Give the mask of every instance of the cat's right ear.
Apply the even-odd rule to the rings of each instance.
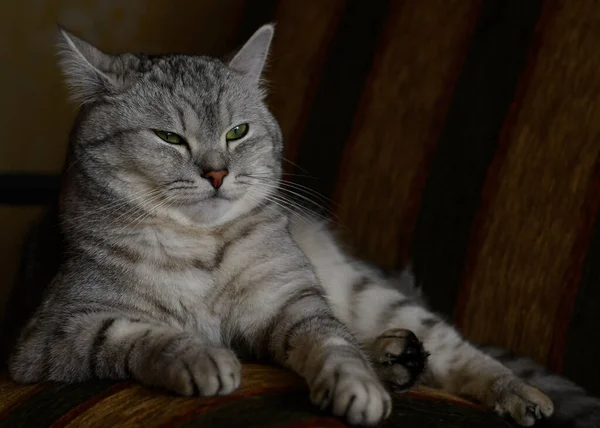
[[[243,74],[254,82],[259,82],[264,67],[267,59],[274,33],[274,24],[266,24],[259,28],[229,62],[229,67]]]
[[[115,91],[118,86],[118,80],[110,71],[114,57],[102,52],[87,42],[75,36],[59,26],[59,34],[58,51],[60,58],[60,64],[70,90],[72,98],[77,102],[84,104],[94,100],[101,96]]]

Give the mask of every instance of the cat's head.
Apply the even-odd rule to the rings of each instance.
[[[272,24],[259,29],[229,61],[224,62],[210,57],[178,55],[149,56],[137,54],[110,55],[61,29],[61,64],[73,98],[83,105],[72,138],[72,161],[80,186],[109,194],[113,204],[122,202],[136,205],[140,209],[207,226],[219,225],[249,212],[263,202],[274,190],[281,173],[282,138],[278,125],[264,103],[260,79],[274,31]]]

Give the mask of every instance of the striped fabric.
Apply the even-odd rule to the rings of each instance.
[[[389,268],[402,268],[410,259],[433,307],[454,320],[470,339],[505,346],[566,374],[596,394],[600,394],[600,345],[594,338],[600,326],[600,233],[597,211],[600,200],[600,106],[598,102],[600,87],[600,9],[592,2],[493,0],[431,0],[415,2],[389,1],[352,2],[334,1],[310,3],[278,1],[264,10],[279,24],[270,73],[272,109],[281,121],[287,144],[288,172],[312,177],[295,177],[296,182],[316,190],[330,200],[338,225],[356,254]]]
[[[288,371],[264,366],[248,364],[243,367],[242,387],[231,395],[212,398],[187,398],[170,396],[163,391],[150,389],[128,382],[113,383],[96,381],[74,385],[46,384],[34,386],[19,386],[0,378],[0,428],[37,427],[130,427],[134,426],[153,427],[254,427],[258,428],[345,427],[344,423],[313,407],[308,400],[308,392],[302,381]],[[433,390],[420,388],[407,394],[394,396],[394,415],[381,427],[395,427],[399,426],[411,428],[464,427],[507,428],[514,425],[492,413],[458,398],[447,396]]]

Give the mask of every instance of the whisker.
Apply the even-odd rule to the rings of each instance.
[[[275,217],[273,217],[271,213],[269,213],[263,203],[258,199],[252,197],[251,195],[247,194],[246,197],[247,197],[252,201],[256,203],[257,207],[261,209],[261,211],[265,213],[274,221],[275,221]]]
[[[263,182],[262,185],[277,189],[282,192],[286,192],[299,198],[309,203],[322,210],[331,217],[336,217],[336,214],[332,210],[312,199],[296,191],[285,188],[273,183]],[[299,189],[294,189],[297,190]]]
[[[306,221],[310,221],[309,220],[292,210],[289,206],[289,201],[278,197],[272,193],[263,191],[264,192],[260,192],[255,188],[253,191],[264,198],[268,201],[275,204],[281,208],[282,208],[289,212],[297,214]],[[295,223],[293,219],[289,220]]]
[[[312,189],[306,186],[301,185],[297,183],[282,180],[280,183],[281,186],[286,186],[298,191],[302,191],[309,195],[319,199],[324,203],[336,206],[337,208],[341,206],[331,199]]]
[[[140,216],[135,219],[131,224],[123,226],[123,229],[127,228],[133,230],[137,228],[141,222],[142,222],[151,215],[154,211],[163,206],[167,205],[174,200],[175,196],[169,194],[164,200],[159,202],[150,208]]]
[[[74,160],[74,161],[70,163],[64,171],[64,173],[66,173],[70,171],[76,163],[77,164],[80,160],[81,162],[82,156],[78,157]]]
[[[116,211],[120,207],[145,198],[150,198],[156,195],[161,192],[161,189],[152,189],[147,191],[142,194],[126,200],[120,200],[114,201],[90,212],[79,215],[71,218],[71,220],[89,220],[89,218],[100,213],[113,209]]]
[[[306,222],[309,223],[314,222],[310,219],[318,219],[329,222],[332,220],[314,211],[297,204],[292,200],[283,195],[269,194],[264,191],[263,196],[272,201],[276,201],[283,205],[283,208],[299,217]],[[332,221],[333,224],[338,222]]]
[[[311,196],[317,198],[323,202],[341,208],[341,206],[331,199],[314,190],[309,187],[290,181],[282,179],[276,179],[269,177],[259,175],[255,175],[247,175],[248,177],[253,178],[260,180],[268,181],[292,188],[296,190],[305,192]]]
[[[289,193],[297,193],[287,189],[285,189],[277,185],[281,182],[272,178],[266,179],[261,179],[254,175],[244,175],[248,177],[254,178],[263,186],[269,188],[279,190],[279,196],[284,197],[287,204],[291,205],[295,208],[296,212],[300,210],[305,213],[309,213],[311,217],[316,217],[335,225],[341,227],[338,216],[326,207],[309,198],[307,198],[303,195],[298,194],[301,198],[309,201],[311,205],[318,208],[329,215],[326,216],[308,207],[305,207],[292,200],[286,195],[285,190]],[[254,182],[244,182],[244,184],[257,184]]]
[[[112,220],[107,227],[109,229],[122,218],[127,215],[128,215],[133,212],[137,209],[141,209],[142,211],[142,216],[146,212],[143,207],[135,206],[134,206],[129,209],[117,217]],[[148,199],[147,202],[148,204],[153,203],[158,200],[160,200],[163,195],[162,196],[162,193],[153,196]],[[123,227],[127,227],[126,223]],[[139,218],[138,216],[136,219]]]
[[[280,172],[281,175],[298,177],[309,178],[313,179],[318,180],[319,178],[315,176],[303,174],[290,173],[284,172]],[[268,173],[260,174],[254,173],[252,174],[243,174],[241,175],[248,176],[269,178],[273,178],[273,173]]]
[[[301,167],[295,163],[288,159],[282,156],[282,160],[286,162],[287,162],[293,166],[294,166],[302,171],[306,173],[309,173],[309,171]]]
[[[307,178],[317,180],[319,180],[319,178],[314,176],[303,174],[298,174],[282,172],[281,175],[286,176],[296,177],[303,178]]]

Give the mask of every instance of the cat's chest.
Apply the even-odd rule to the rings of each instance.
[[[179,305],[194,306],[201,308],[203,299],[216,286],[215,273],[219,267],[223,244],[219,238],[211,235],[190,236],[163,231],[159,233],[149,234],[145,239],[143,251],[145,256],[137,267],[138,276],[154,286],[163,299],[170,300],[177,300]]]
[[[193,234],[175,230],[165,229],[159,231],[151,230],[146,233],[141,241],[142,251],[148,256],[148,260],[154,262],[156,265],[161,266],[166,270],[176,270],[177,267],[194,267],[203,270],[208,270],[215,269],[219,261],[224,243],[222,238],[218,235],[208,234]]]
[[[202,330],[204,335],[216,339],[222,335],[224,323],[232,313],[238,313],[241,302],[255,301],[251,297],[260,289],[259,294],[265,292],[263,281],[258,281],[265,273],[261,267],[271,260],[270,253],[276,246],[264,235],[257,230],[236,236],[203,235],[195,234],[185,235],[166,232],[149,234],[145,242],[147,258],[137,267],[145,280],[152,284],[155,294],[172,313],[172,320],[184,329]]]

